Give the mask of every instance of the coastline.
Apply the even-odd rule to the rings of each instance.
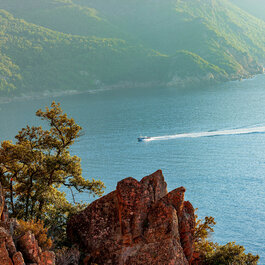
[[[138,87],[148,88],[153,87],[162,87],[162,86],[179,88],[178,87],[184,88],[182,87],[194,87],[200,85],[210,86],[216,84],[226,83],[233,82],[241,82],[254,79],[260,75],[265,75],[264,71],[263,73],[259,73],[254,75],[249,75],[248,77],[233,79],[222,81],[217,81],[216,79],[206,80],[204,78],[200,79],[197,78],[190,81],[184,78],[179,80],[178,82],[157,82],[152,81],[148,82],[138,82],[124,81],[116,84],[110,85],[106,85],[104,84],[100,86],[92,88],[88,88],[87,90],[65,90],[67,91],[59,90],[46,90],[42,92],[38,93],[31,92],[29,93],[23,93],[19,95],[13,96],[8,96],[0,97],[0,104],[7,104],[13,102],[18,102],[52,97],[53,98],[64,96],[68,96],[86,94],[91,94],[98,93],[110,90],[125,88],[130,89]]]
[[[32,92],[27,94],[25,93],[15,96],[7,96],[1,97],[0,95],[0,104],[7,104],[13,102],[18,102],[37,99],[41,99],[51,97],[55,97],[53,98],[64,96],[78,95],[85,94],[92,94],[116,89],[127,88],[144,87],[148,88],[153,86],[154,87],[165,86],[168,84],[164,82],[143,82],[145,83],[137,82],[122,82],[117,84],[111,85],[102,85],[96,88],[89,88],[86,90],[65,90],[67,91],[59,90],[46,90],[40,93],[32,93]]]

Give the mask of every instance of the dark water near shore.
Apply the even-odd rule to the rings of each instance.
[[[130,176],[140,179],[158,169],[162,169],[167,182],[169,191],[182,185],[187,188],[186,197],[195,207],[199,208],[198,213],[200,217],[207,215],[214,216],[217,222],[213,239],[221,243],[229,241],[234,241],[245,246],[248,251],[261,256],[261,265],[265,263],[265,132],[265,74],[252,79],[239,82],[232,82],[208,88],[188,89],[164,88],[103,91],[98,93],[77,95],[9,103],[0,105],[0,140],[12,139],[18,130],[27,124],[34,125],[39,124],[38,119],[34,117],[35,110],[49,104],[54,100],[61,102],[62,108],[78,122],[83,128],[84,134],[72,148],[72,152],[82,158],[83,175],[88,177],[99,178],[107,185],[106,193],[112,191],[120,179]],[[164,136],[145,143],[138,143],[137,139],[141,134],[153,137]],[[168,135],[189,134],[181,138],[168,137]],[[81,195],[79,199],[91,201],[93,198]],[[246,133],[238,134],[242,129]],[[219,132],[228,130],[228,134]]]

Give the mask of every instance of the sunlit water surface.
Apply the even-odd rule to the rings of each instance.
[[[261,256],[261,264],[265,264],[265,118],[265,76],[261,75],[253,79],[240,82],[232,82],[208,88],[186,89],[171,88],[129,89],[112,90],[86,94],[0,104],[0,140],[12,139],[18,130],[27,124],[36,125],[41,122],[34,116],[34,112],[55,100],[61,103],[63,109],[83,127],[84,135],[73,145],[72,152],[82,158],[83,175],[87,177],[100,178],[106,185],[106,194],[114,189],[118,180],[131,176],[139,179],[161,168],[167,181],[169,191],[182,185],[187,188],[186,197],[197,209],[200,217],[208,215],[214,216],[217,222],[213,239],[220,243],[234,241],[245,246],[248,251]],[[151,136],[151,141],[138,143],[137,138],[141,135]],[[81,200],[90,201],[94,198],[84,194],[77,197]]]

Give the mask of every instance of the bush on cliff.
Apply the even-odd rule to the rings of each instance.
[[[250,253],[246,254],[244,253],[245,249],[243,246],[237,245],[233,242],[230,242],[225,245],[217,245],[215,248],[213,253],[212,253],[206,257],[205,264],[210,265],[221,265],[219,264],[228,265],[254,265],[258,264],[259,256],[255,256]]]
[[[21,129],[16,136],[16,144],[9,141],[2,141],[0,149],[0,180],[6,192],[7,203],[11,216],[25,221],[32,220],[37,221],[42,220],[57,241],[63,241],[67,217],[85,206],[81,204],[76,204],[75,199],[74,192],[88,192],[100,196],[103,192],[104,184],[99,180],[87,180],[83,178],[79,157],[70,155],[69,148],[81,134],[81,127],[75,123],[74,119],[67,116],[60,107],[60,105],[53,102],[50,108],[46,107],[46,111],[38,110],[35,115],[48,123],[49,129],[43,129],[41,126],[37,127],[34,126]],[[73,199],[73,204],[66,199],[66,194],[62,191],[61,187],[68,188]]]
[[[220,245],[211,241],[208,236],[214,231],[213,227],[216,223],[213,217],[208,217],[206,216],[204,220],[198,219],[198,216],[196,214],[196,222],[194,235],[195,245],[195,250],[200,254],[201,260],[201,264],[208,265],[258,265],[259,256],[257,254],[256,256],[250,253],[246,254],[244,253],[245,249],[243,246],[237,245],[233,242],[230,242],[225,245]]]
[[[48,250],[52,248],[53,243],[52,239],[48,237],[48,229],[44,227],[44,225],[43,221],[39,221],[35,222],[33,220],[27,221],[19,220],[18,223],[18,225],[15,230],[15,235],[16,237],[20,237],[24,235],[29,231],[31,231],[34,235],[36,239],[38,242],[38,246],[42,248],[44,250]]]

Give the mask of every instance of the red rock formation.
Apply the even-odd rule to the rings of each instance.
[[[42,252],[41,248],[38,245],[38,243],[34,235],[29,231],[23,236],[18,240],[18,246],[22,253],[24,258],[27,263],[35,263],[41,265],[51,265],[55,264],[55,256],[54,252],[48,251]]]
[[[13,256],[12,261],[13,259],[13,264],[16,265],[25,265],[22,253],[20,252],[16,252]]]
[[[0,228],[0,240],[1,244],[3,241],[5,244],[5,246],[8,252],[10,257],[12,257],[16,252],[16,248],[11,235],[5,228],[1,227]]]
[[[31,232],[28,232],[20,238],[19,237],[17,247],[15,244],[12,235],[13,226],[16,221],[8,218],[2,187],[0,183],[0,265],[23,265],[27,264],[46,265],[55,265],[55,256],[53,252],[48,251],[42,252],[41,248],[39,248],[38,243],[34,236]]]
[[[5,242],[1,242],[3,243],[0,243],[0,264],[11,265],[13,265],[12,261],[9,256],[9,254],[6,248]]]
[[[18,243],[18,247],[21,251],[23,255],[24,259],[27,263],[35,263],[39,264],[40,262],[41,251],[39,248],[37,240],[35,238],[34,234],[32,234],[29,230],[26,234],[19,238]]]
[[[184,201],[185,188],[182,187],[167,193],[166,185],[167,186],[161,171],[160,170],[144,178],[139,182],[132,178],[128,178],[121,181],[117,184],[116,190],[90,204],[85,210],[71,218],[68,224],[67,229],[68,237],[75,243],[79,244],[82,249],[87,253],[84,263],[89,264],[93,262],[99,264],[120,264],[127,265],[148,264],[153,265],[158,264],[187,265],[192,263],[193,255],[193,235],[195,223],[194,209],[190,203]]]
[[[55,263],[55,256],[54,252],[50,251],[46,251],[41,254],[41,259],[39,264],[42,265],[54,265]]]
[[[3,221],[5,221],[1,219],[4,218],[3,212],[4,212],[5,203],[2,187],[0,183],[0,220]]]

